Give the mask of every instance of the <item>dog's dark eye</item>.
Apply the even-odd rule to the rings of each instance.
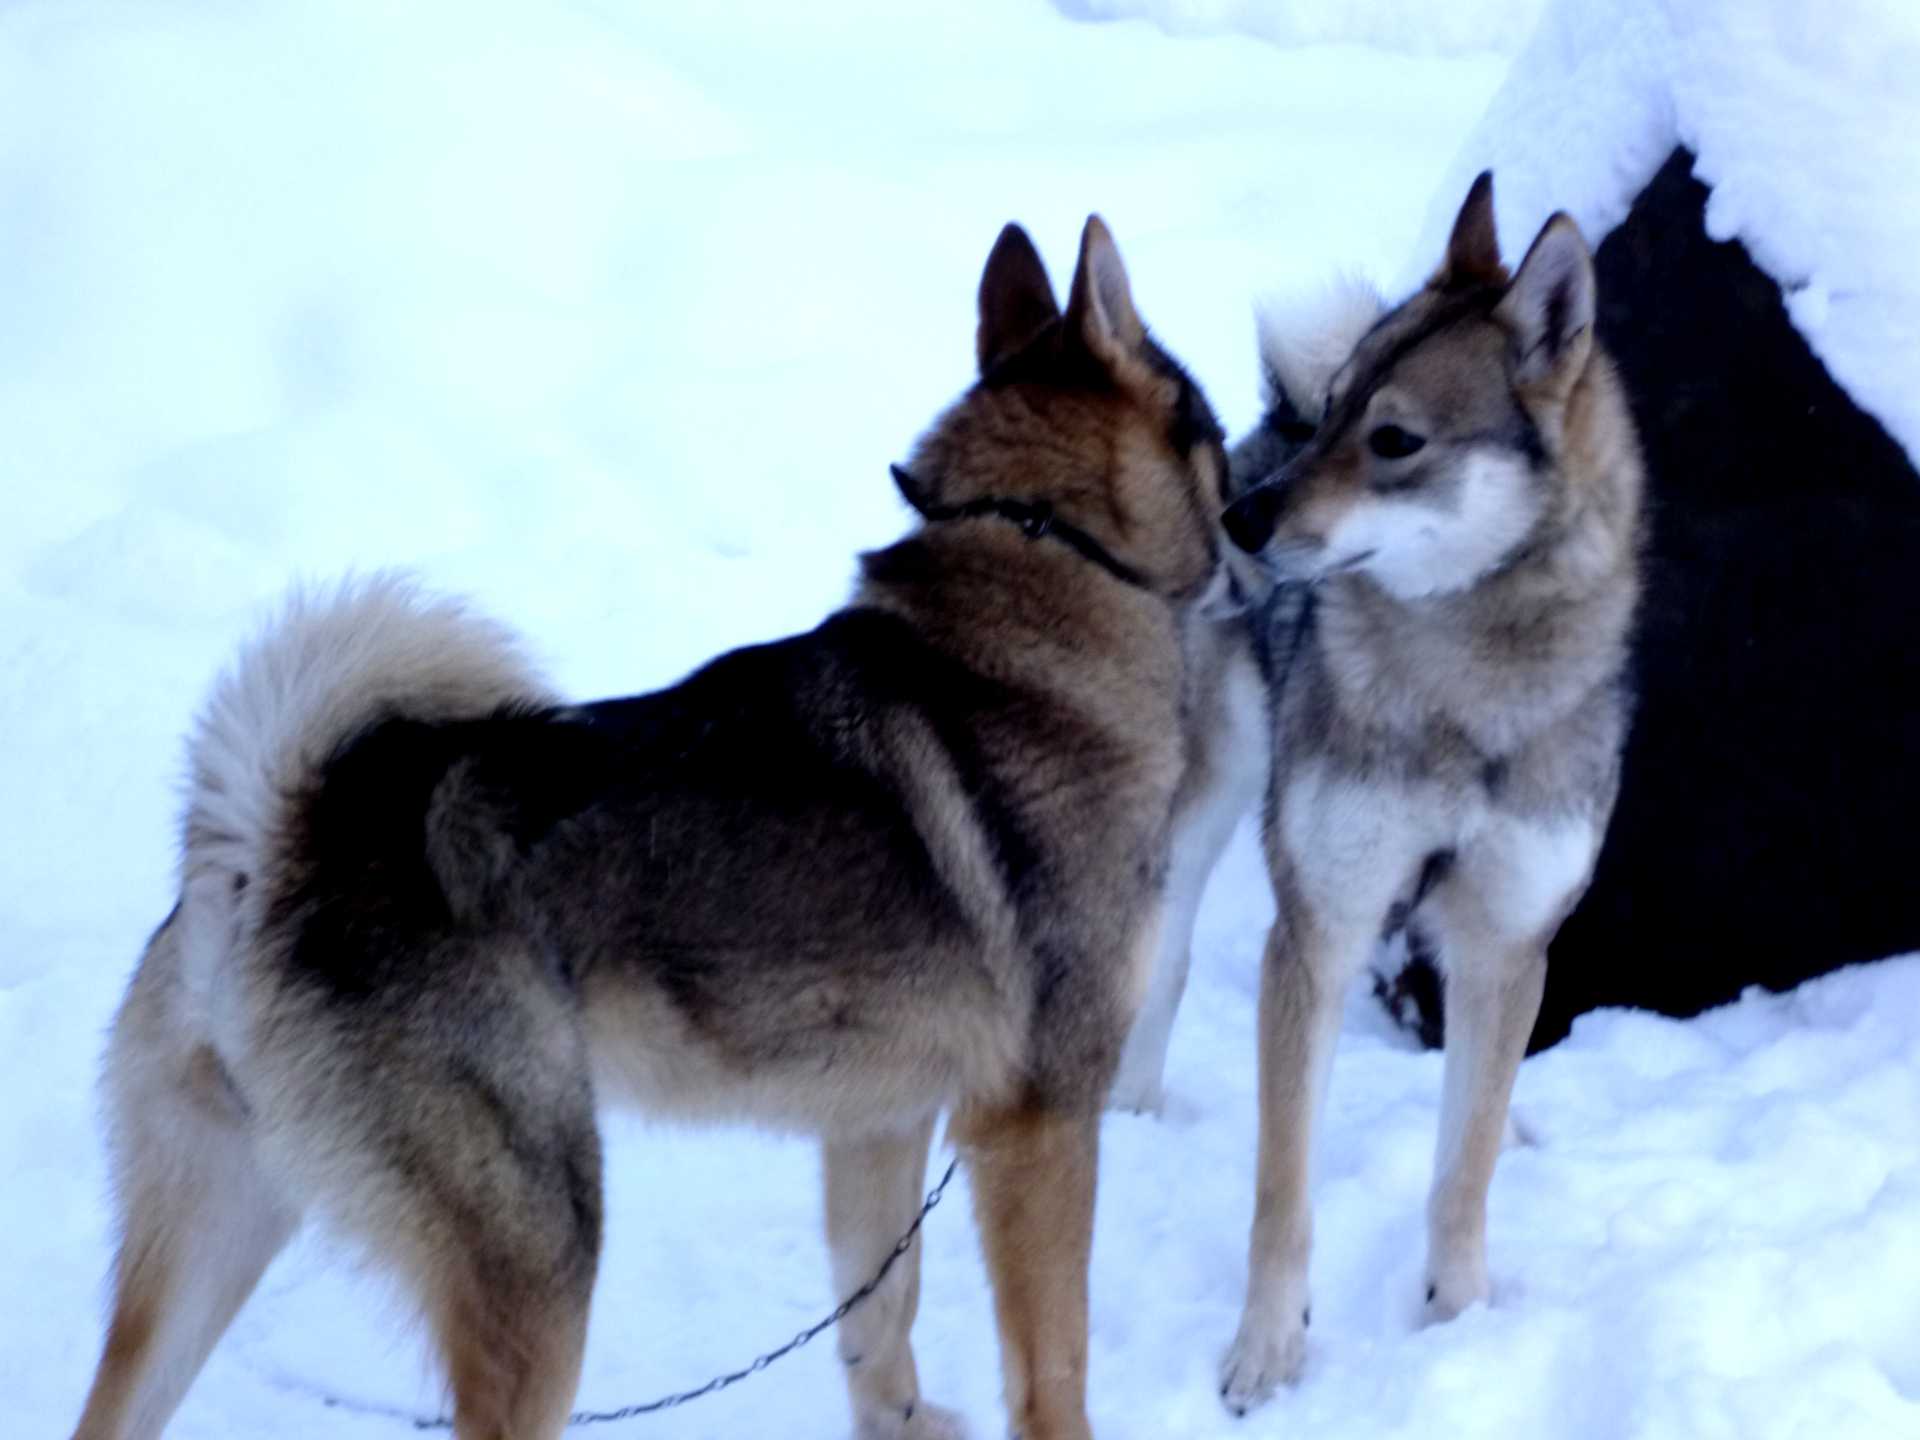
[[[1369,434],[1367,444],[1372,453],[1381,458],[1391,460],[1404,458],[1418,452],[1426,443],[1425,438],[1394,424],[1386,424],[1377,427]]]

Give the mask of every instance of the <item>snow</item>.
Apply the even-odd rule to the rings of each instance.
[[[1711,187],[1706,226],[1715,240],[1739,239],[1785,292],[1789,315],[1841,385],[1909,451],[1920,457],[1920,386],[1913,375],[1920,334],[1920,84],[1920,9],[1906,0],[1845,0],[1822,6],[1718,0],[1552,0],[1493,103],[1467,139],[1432,200],[1422,238],[1401,278],[1413,284],[1431,267],[1472,176],[1491,166],[1503,242],[1516,258],[1552,211],[1567,208],[1594,241],[1624,217],[1635,195],[1677,143],[1695,152],[1697,174]]]
[[[1053,0],[1064,13],[1089,19],[1147,19],[1174,35],[1241,33],[1280,45],[1359,44],[1401,53],[1448,55],[1479,51],[1509,53],[1527,42],[1543,0],[1461,0],[1411,13],[1404,0]]]
[[[1278,48],[1226,33],[1174,39],[1149,24],[1082,25],[1037,0],[987,0],[910,15],[884,2],[637,7],[485,1],[260,8],[155,0],[22,0],[0,8],[0,1068],[0,1382],[10,1434],[64,1434],[96,1361],[110,1237],[91,1088],[103,1031],[141,941],[169,906],[182,735],[212,676],[290,579],[403,562],[523,630],[562,687],[587,696],[659,685],[722,647],[809,626],[844,594],[854,554],[904,527],[885,467],[969,376],[977,268],[1006,217],[1028,222],[1060,281],[1088,209],[1113,223],[1145,315],[1206,382],[1232,430],[1256,416],[1250,295],[1345,268],[1389,278],[1415,249],[1424,199],[1502,79],[1503,62],[1416,26],[1392,48]],[[1108,1121],[1093,1281],[1092,1406],[1100,1436],[1920,1437],[1920,959],[1849,972],[1687,1023],[1600,1013],[1520,1075],[1519,1131],[1492,1189],[1493,1304],[1440,1329],[1417,1330],[1423,1201],[1438,1114],[1439,1059],[1403,1050],[1358,1000],[1336,1068],[1320,1168],[1314,1340],[1305,1381],[1246,1422],[1225,1418],[1213,1374],[1238,1312],[1252,1193],[1255,972],[1271,901],[1251,835],[1238,837],[1201,913],[1194,985],[1174,1036],[1167,1117]],[[747,1133],[687,1133],[609,1119],[609,1230],[580,1403],[604,1409],[687,1386],[777,1343],[830,1308],[813,1149]],[[168,1434],[373,1440],[412,1433],[392,1419],[325,1408],[323,1392],[406,1409],[439,1400],[395,1294],[318,1234],[285,1254],[213,1357]],[[918,1353],[927,1391],[989,1437],[1002,1426],[991,1315],[963,1183],[930,1220]],[[617,1432],[677,1437],[843,1436],[848,1423],[829,1341],[724,1395]],[[1830,326],[1848,315],[1846,276],[1828,267]]]

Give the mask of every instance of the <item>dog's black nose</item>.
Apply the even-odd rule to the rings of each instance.
[[[1279,510],[1281,489],[1278,485],[1269,483],[1257,487],[1232,503],[1222,515],[1222,525],[1232,542],[1248,554],[1258,554],[1271,539]]]

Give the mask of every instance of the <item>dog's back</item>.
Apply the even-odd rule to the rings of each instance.
[[[277,969],[285,989],[394,1006],[466,1004],[458,935],[492,931],[526,937],[530,963],[515,985],[577,1000],[605,1094],[687,1118],[745,1118],[813,1131],[904,1123],[960,1094],[990,1094],[1009,1085],[1031,1003],[1031,976],[1017,964],[1019,917],[1010,884],[1059,861],[1049,837],[1031,835],[1006,788],[1016,777],[983,744],[984,732],[1015,703],[1039,704],[935,651],[900,617],[857,607],[800,636],[731,653],[665,692],[577,707],[513,709],[458,721],[382,720],[328,760],[293,819],[269,904],[289,922]]]

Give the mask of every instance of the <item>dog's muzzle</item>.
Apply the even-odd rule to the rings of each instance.
[[[1287,506],[1292,477],[1284,470],[1235,501],[1222,514],[1221,525],[1236,548],[1249,558],[1237,561],[1242,572],[1251,560],[1252,567],[1265,576],[1267,583],[1317,582],[1328,574],[1363,564],[1373,554],[1369,550],[1330,567],[1324,539],[1281,532],[1280,521]]]
[[[1251,555],[1258,555],[1271,541],[1282,503],[1284,485],[1275,481],[1268,481],[1254,488],[1227,507],[1222,517],[1222,526],[1230,540],[1241,550]]]

